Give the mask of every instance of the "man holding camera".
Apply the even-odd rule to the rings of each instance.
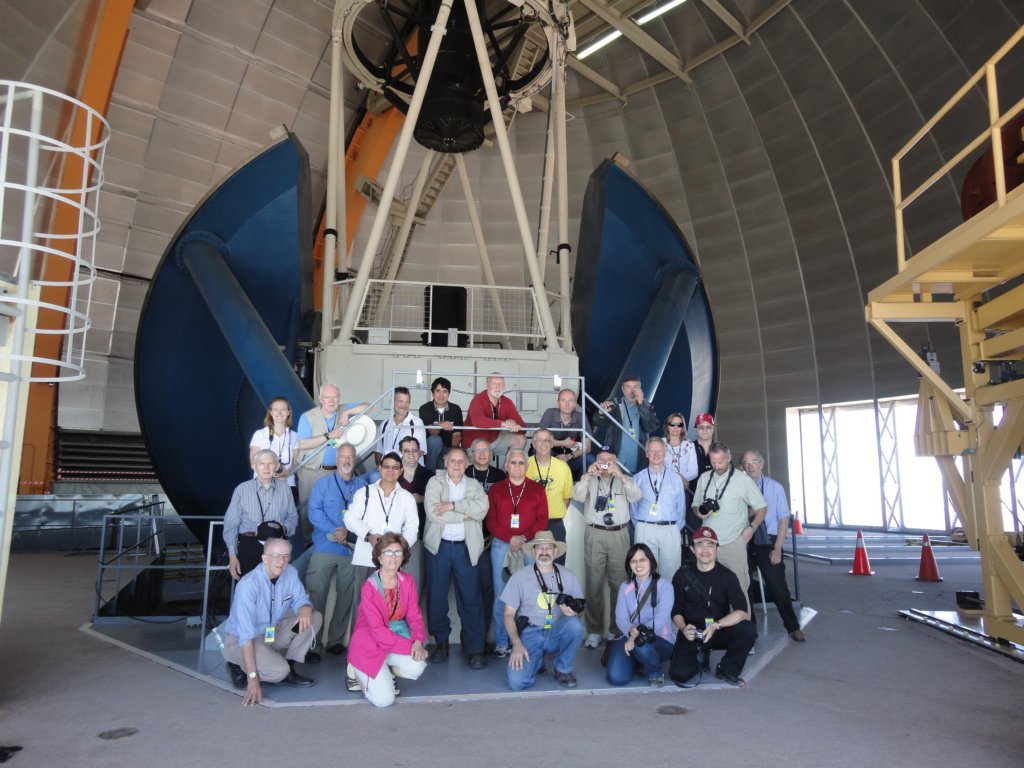
[[[640,489],[632,479],[620,471],[614,452],[603,450],[597,454],[596,461],[573,487],[572,498],[584,503],[584,544],[586,592],[585,622],[587,631],[586,647],[596,648],[600,645],[605,628],[604,586],[608,586],[612,601],[607,636],[609,640],[614,636],[615,603],[620,585],[626,580],[625,557],[630,545],[628,525],[630,518],[630,503],[637,501],[641,495]]]
[[[767,513],[767,502],[755,483],[743,472],[733,467],[731,452],[727,445],[716,441],[711,444],[708,452],[712,470],[701,475],[696,482],[692,504],[694,512],[704,525],[714,530],[719,544],[717,561],[737,575],[745,596],[749,587],[749,572],[747,562],[747,544]]]
[[[565,554],[566,544],[555,540],[550,531],[540,531],[523,548],[525,555],[534,559],[534,564],[519,569],[510,578],[501,595],[504,606],[504,625],[512,644],[506,676],[507,685],[514,691],[525,690],[533,685],[544,663],[544,653],[554,653],[554,678],[564,688],[575,688],[577,684],[574,668],[575,658],[583,636],[583,626],[578,616],[585,608],[582,590],[573,572],[555,563],[555,558]]]
[[[634,543],[645,543],[654,553],[661,573],[670,578],[680,566],[682,557],[681,529],[685,522],[686,492],[682,476],[665,465],[666,450],[664,441],[660,438],[652,438],[647,441],[646,452],[648,467],[634,476],[634,480],[641,492],[641,497],[632,504],[631,514],[635,526]]]
[[[601,403],[600,408],[594,415],[594,426],[605,428],[603,440],[611,450],[615,451],[623,465],[634,475],[644,464],[644,457],[642,449],[646,444],[650,435],[659,429],[660,423],[650,401],[646,401],[639,375],[628,373],[623,376],[621,387],[622,397],[611,398]],[[625,433],[611,421],[609,416],[616,418],[625,429]]]
[[[349,531],[344,524],[344,517],[357,491],[367,484],[365,477],[355,477],[356,450],[351,444],[343,443],[337,449],[337,471],[315,483],[310,497],[308,516],[313,528],[312,552],[306,573],[306,583],[311,601],[317,611],[324,614],[331,583],[335,585],[336,596],[329,627],[325,628],[321,643],[328,653],[340,656],[345,650],[342,639],[347,628],[356,585],[352,559],[354,542],[349,544]]]
[[[670,671],[673,682],[682,687],[702,670],[710,668],[709,650],[725,650],[725,655],[715,669],[715,677],[740,688],[745,684],[740,675],[756,639],[756,629],[748,619],[746,596],[735,573],[718,563],[719,545],[715,531],[703,525],[693,535],[694,562],[683,566],[673,578],[675,600],[672,619],[679,631]]]
[[[294,533],[298,524],[298,516],[291,491],[285,480],[276,477],[279,460],[274,450],[264,449],[257,452],[252,460],[257,478],[245,481],[236,487],[224,516],[223,537],[229,556],[229,572],[236,581],[260,564],[263,553],[263,543],[273,537],[288,537]]]

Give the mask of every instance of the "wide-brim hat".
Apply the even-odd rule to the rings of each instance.
[[[533,540],[524,544],[522,548],[525,554],[535,559],[534,552],[535,545],[544,544],[553,545],[556,550],[556,558],[565,554],[567,550],[567,545],[563,542],[556,540],[553,533],[549,531],[541,531],[536,533]]]
[[[368,451],[376,441],[377,428],[375,423],[369,416],[364,414],[350,420],[348,424],[342,427],[342,434],[337,444],[348,443],[354,446],[357,458]]]

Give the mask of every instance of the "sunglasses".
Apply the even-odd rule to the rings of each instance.
[[[381,470],[394,471],[398,471],[402,469],[401,465],[397,465],[389,464],[385,465],[381,464]]]
[[[670,423],[666,426],[671,427],[680,428],[684,426],[684,424],[682,423]]]

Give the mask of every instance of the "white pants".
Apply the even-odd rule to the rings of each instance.
[[[355,673],[358,681],[370,703],[379,708],[391,706],[395,700],[394,683],[391,668],[395,668],[398,677],[414,680],[420,678],[426,667],[426,661],[415,661],[410,655],[392,653],[387,656],[383,665],[376,677],[372,678],[355,668]]]

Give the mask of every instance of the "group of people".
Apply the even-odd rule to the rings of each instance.
[[[223,530],[230,574],[238,582],[224,631],[223,651],[234,685],[246,689],[243,705],[261,702],[263,682],[307,687],[315,682],[295,666],[320,662],[320,652],[347,656],[347,685],[377,706],[389,706],[399,692],[395,677],[417,679],[429,663],[446,663],[451,652],[449,591],[453,585],[463,653],[471,670],[485,669],[488,657],[506,660],[505,677],[511,690],[526,690],[546,669],[545,654],[553,654],[553,676],[565,688],[576,687],[575,660],[580,647],[606,647],[602,659],[610,685],[625,685],[639,673],[653,686],[664,685],[666,663],[673,682],[687,686],[709,668],[709,650],[725,650],[715,676],[736,686],[757,634],[749,610],[750,566],[758,567],[793,640],[804,640],[786,585],[782,555],[789,515],[783,488],[763,474],[764,458],[748,451],[737,471],[728,446],[715,441],[712,415],[697,416],[697,441],[687,441],[685,417],[674,412],[662,426],[635,375],[624,379],[621,395],[603,403],[592,419],[604,432],[599,446],[570,389],[560,391],[557,406],[545,412],[527,447],[527,426],[505,391],[504,377],[494,373],[466,411],[450,401],[451,383],[441,376],[431,383],[432,398],[412,417],[410,391],[396,387],[391,417],[379,425],[374,445],[376,471],[357,475],[357,449],[344,437],[351,420],[367,407],[365,403],[343,403],[335,384],[321,386],[318,407],[302,414],[294,432],[288,401],[275,398],[249,448],[254,477],[238,485],[226,510]],[[585,587],[566,565],[565,515],[574,501],[583,507]],[[322,624],[332,586],[335,597],[327,627]],[[419,588],[426,592],[426,622],[420,608]],[[487,646],[488,622],[493,624],[493,645]],[[349,646],[343,641],[354,614]]]

